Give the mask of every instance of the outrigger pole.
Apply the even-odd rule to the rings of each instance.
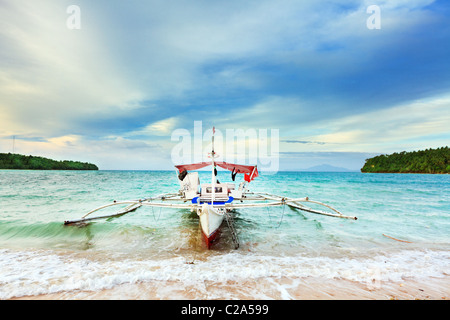
[[[280,196],[267,193],[247,193],[265,197],[266,199],[273,200],[284,201],[288,206],[304,211],[312,213],[324,215],[332,217],[345,218],[343,219],[357,220],[357,217],[353,216],[348,216],[344,215],[336,209],[324,203],[317,201],[311,200],[307,197],[299,199],[286,198]],[[298,202],[308,202],[324,206],[332,210],[337,213],[331,213],[320,210],[310,208]]]
[[[333,217],[355,220],[357,220],[357,217],[344,215],[337,210],[330,206],[320,202],[311,200],[307,197],[301,198],[288,198],[266,193],[247,193],[246,200],[254,200],[258,201],[271,200],[274,202],[264,203],[250,203],[224,204],[216,205],[216,207],[230,208],[230,209],[278,206],[287,205],[296,209],[312,213]],[[114,201],[114,202],[97,208],[84,215],[81,219],[68,221],[63,222],[66,225],[88,222],[93,220],[117,217],[136,210],[142,206],[159,207],[185,209],[193,209],[198,205],[194,204],[184,204],[152,202],[152,200],[171,201],[177,201],[182,200],[175,194],[169,194],[141,200],[125,201]],[[99,210],[116,205],[128,205],[126,208],[114,214],[89,218],[87,216]],[[337,213],[332,213],[310,208],[300,203],[308,202],[324,206],[336,212]]]

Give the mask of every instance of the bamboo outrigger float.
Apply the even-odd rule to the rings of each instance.
[[[232,239],[236,249],[239,247],[239,239],[234,224],[232,211],[244,208],[283,206],[287,205],[293,208],[311,213],[334,217],[356,220],[356,217],[344,215],[334,208],[321,202],[311,200],[307,197],[299,198],[291,198],[267,193],[251,192],[247,188],[249,183],[258,177],[257,166],[242,165],[216,161],[217,156],[214,150],[214,129],[213,127],[211,161],[184,165],[175,166],[178,172],[177,176],[180,182],[181,188],[178,193],[168,193],[149,198],[127,201],[115,201],[92,210],[77,220],[65,221],[64,225],[81,224],[95,220],[116,217],[132,212],[143,206],[180,209],[186,209],[197,212],[203,236],[209,250],[216,239],[220,227],[225,219],[231,231]],[[244,181],[240,183],[237,190],[234,183],[219,183],[216,178],[217,173],[216,166],[232,171],[232,180],[234,181],[237,174],[244,174]],[[212,166],[211,184],[201,184],[196,170],[206,167]],[[106,208],[119,205],[127,207],[114,214],[90,217],[93,213]],[[308,207],[306,203],[321,205],[331,210],[332,212],[319,210]]]

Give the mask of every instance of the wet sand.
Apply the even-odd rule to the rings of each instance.
[[[308,277],[295,279],[283,278],[269,278],[240,282],[227,281],[226,283],[205,281],[194,285],[187,286],[179,281],[157,281],[151,282],[119,285],[112,288],[98,291],[75,291],[13,298],[12,300],[448,300],[450,296],[450,278],[430,278],[422,281],[410,280],[399,282],[382,282],[362,283],[339,279],[324,279]]]

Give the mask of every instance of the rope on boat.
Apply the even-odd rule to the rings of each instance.
[[[160,209],[159,214],[157,220],[154,212],[154,208],[152,205],[151,209],[152,207],[152,214],[155,222],[158,222],[161,216],[162,207],[160,207]],[[152,200],[152,199],[149,200],[151,204]],[[162,197],[162,200],[164,200],[164,197]]]
[[[232,236],[232,240],[235,246],[235,249],[238,249],[240,245],[239,237],[235,228],[235,223],[233,218],[231,214],[225,210],[224,215],[229,228]]]

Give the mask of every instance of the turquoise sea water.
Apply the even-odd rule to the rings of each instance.
[[[376,276],[381,281],[400,281],[405,278],[422,279],[430,277],[448,278],[450,268],[450,175],[333,173],[327,172],[282,172],[272,175],[262,173],[250,186],[250,190],[294,197],[307,197],[331,205],[346,215],[357,216],[357,221],[327,217],[291,209],[287,207],[242,209],[234,214],[241,245],[238,250],[234,250],[227,225],[223,225],[220,241],[207,251],[201,235],[196,214],[185,210],[173,209],[143,208],[118,218],[97,221],[83,227],[62,225],[65,220],[77,219],[92,209],[115,200],[131,200],[149,197],[168,192],[178,192],[179,185],[174,171],[26,171],[0,170],[0,299],[59,292],[103,290],[124,284],[158,281],[178,281],[186,286],[205,281],[220,283],[247,279],[319,277],[325,279],[339,278],[366,283]],[[229,172],[219,172],[218,178],[222,182],[231,181]],[[200,172],[202,182],[209,182],[210,172]],[[383,234],[406,242],[402,242],[383,236]]]

